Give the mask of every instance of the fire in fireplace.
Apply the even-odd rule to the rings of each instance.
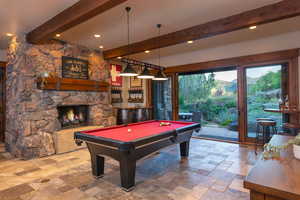
[[[88,125],[88,106],[86,105],[80,105],[72,106],[74,105],[70,106],[59,106],[57,107],[59,115],[59,120],[61,124],[62,128],[66,128],[77,127],[81,126]]]

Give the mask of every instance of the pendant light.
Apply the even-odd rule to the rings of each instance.
[[[138,75],[134,69],[133,68],[132,64],[128,63],[124,70],[118,75],[123,76],[129,77],[136,76]],[[130,34],[129,19],[129,12],[131,11],[131,7],[126,7],[125,9],[127,13],[127,27],[128,43],[128,48],[130,44]]]
[[[150,72],[147,67],[148,66],[145,66],[142,73],[137,76],[138,78],[143,79],[153,79],[154,77]]]
[[[164,74],[163,70],[159,70],[157,74],[156,75],[152,80],[159,81],[164,81],[168,80],[167,76]],[[160,47],[158,50],[158,64],[160,67]],[[160,29],[162,25],[161,24],[157,24],[158,32],[159,37],[160,35]]]
[[[152,80],[159,81],[165,81],[169,79],[167,77],[162,70],[159,70],[158,72]]]

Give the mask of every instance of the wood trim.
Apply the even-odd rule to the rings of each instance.
[[[56,77],[54,78],[51,77],[43,79],[38,77],[37,81],[37,85],[38,89],[45,90],[53,90],[74,91],[87,91],[104,92],[108,92],[109,90],[109,83],[105,82],[89,80],[74,79],[66,78],[60,78]]]
[[[70,7],[66,9],[43,24],[33,30],[27,34],[27,41],[34,44],[38,44],[46,42],[50,39],[54,37],[56,33],[61,33],[98,15],[106,11],[127,1],[128,0],[81,0],[76,3]]]
[[[246,114],[247,110],[246,99],[247,98],[245,92],[244,92],[246,89],[246,82],[245,78],[246,76],[245,69],[243,68],[237,68],[238,77],[237,78],[238,83],[237,87],[238,91],[237,98],[238,96],[238,116],[239,138],[239,142],[244,142],[246,141],[247,129],[247,118]]]
[[[288,91],[289,103],[292,105],[299,107],[299,68],[298,57],[295,57],[291,59],[288,64]],[[299,113],[291,113],[289,119],[289,121],[290,123],[299,124]]]
[[[0,123],[4,123],[3,124],[0,131],[0,142],[5,142],[5,138],[6,116],[6,67],[7,63],[2,61],[0,61],[0,68],[3,68],[4,74],[3,80],[3,84],[1,90],[3,90],[3,96],[0,102],[2,104],[3,108],[3,112],[0,120],[2,121]]]
[[[239,66],[248,67],[252,65],[255,65],[263,63],[278,61],[289,60],[291,59],[299,56],[299,49],[291,49],[289,50],[285,50],[268,53],[264,53],[246,56],[237,57],[231,58],[227,58],[218,60],[203,62],[168,67],[165,69],[165,73],[169,74],[172,73],[177,73],[194,72],[204,70],[208,70],[217,69],[221,67],[226,68],[235,66]]]
[[[234,15],[227,17],[219,19],[195,26],[171,33],[149,39],[139,42],[134,43],[128,46],[128,45],[108,50],[103,52],[105,59],[115,58],[119,56],[124,56],[145,51],[174,45],[178,44],[183,43],[189,40],[196,40],[215,36],[246,28],[250,26],[268,23],[292,17],[300,15],[300,0],[286,0],[273,4],[269,5],[259,8]]]
[[[3,61],[0,61],[0,67],[6,67],[6,65],[7,63]]]
[[[250,200],[265,200],[265,195],[261,193],[254,191],[251,190],[250,193]]]
[[[146,101],[146,107],[151,107],[153,106],[152,97],[153,93],[152,95],[152,80],[147,80],[146,83],[146,91],[147,89],[146,94],[147,94]]]
[[[172,111],[173,119],[173,120],[177,120],[179,119],[178,115],[179,109],[179,105],[178,98],[179,98],[178,94],[179,90],[178,85],[178,74],[176,73],[171,75],[172,85],[172,107],[173,113]]]

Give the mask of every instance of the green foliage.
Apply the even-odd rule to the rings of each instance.
[[[235,80],[229,83],[225,81],[215,80],[215,76],[212,72],[211,74],[205,74],[185,75],[179,76],[179,100],[180,112],[184,112],[201,111],[203,122],[213,122],[223,126],[227,126],[234,122],[237,124],[237,81]],[[276,113],[270,113],[264,112],[264,107],[273,108],[278,107],[278,99],[281,94],[281,71],[276,72],[269,72],[257,79],[249,78],[247,102],[248,116],[248,131],[255,132],[256,126],[256,118],[261,117],[270,117],[277,121],[278,124],[281,124],[281,115]]]
[[[199,101],[199,100],[208,98],[211,92],[211,89],[216,86],[214,75],[213,73],[207,75],[203,74],[185,75],[180,76],[179,79],[179,101],[180,105],[187,104],[191,104]]]
[[[258,92],[264,92],[276,89],[279,89],[281,86],[281,71],[277,71],[279,72],[269,72],[263,76],[261,77],[253,84],[248,85],[249,89],[248,90],[248,94],[250,95],[254,95]]]

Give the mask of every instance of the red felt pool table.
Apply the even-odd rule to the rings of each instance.
[[[160,149],[173,144],[179,143],[180,145],[181,156],[187,157],[189,153],[189,144],[193,131],[198,131],[200,128],[200,124],[191,122],[167,121],[152,120],[144,122],[130,124],[98,129],[78,132],[74,132],[74,138],[78,146],[83,142],[86,142],[88,148],[91,156],[92,172],[95,177],[102,177],[104,173],[104,159],[103,155],[109,156],[119,161],[120,167],[121,185],[124,190],[129,191],[135,186],[135,177],[136,161]],[[161,123],[169,123],[169,125],[161,126]]]

